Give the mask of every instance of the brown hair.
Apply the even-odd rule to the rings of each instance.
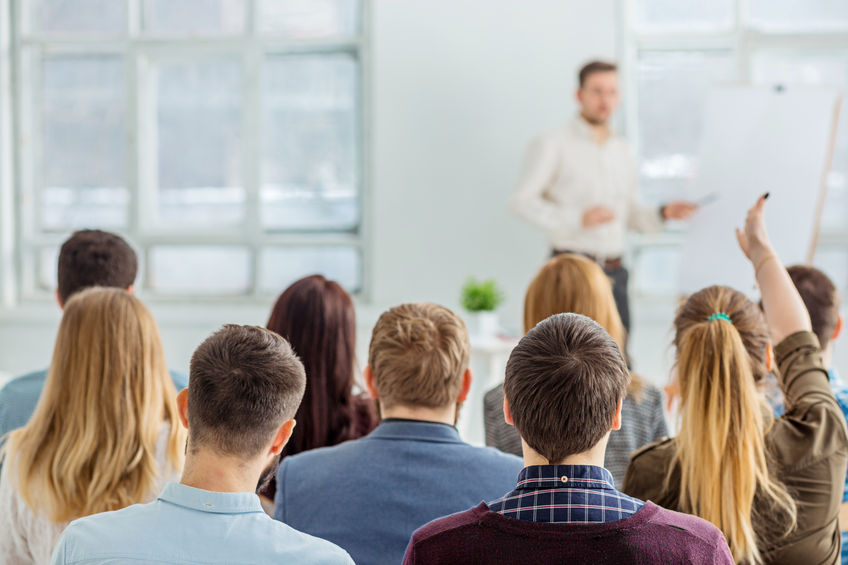
[[[579,86],[582,88],[589,76],[596,73],[609,72],[617,72],[617,65],[613,63],[603,61],[595,60],[584,65],[580,70],[578,75],[579,81]]]
[[[821,347],[824,348],[829,344],[838,324],[840,303],[838,291],[829,277],[819,269],[810,266],[798,265],[789,267],[787,270],[803,301],[810,315],[812,328],[819,340]]]
[[[602,326],[616,342],[621,352],[625,355],[626,332],[617,309],[610,279],[596,263],[583,256],[572,254],[561,254],[547,261],[531,282],[525,294],[524,315],[524,332],[529,331],[539,322],[554,314],[571,312],[587,316]],[[643,378],[633,373],[628,392],[638,403],[644,385]]]
[[[380,396],[380,402],[384,408],[399,405],[441,408],[456,402],[460,392],[463,374],[468,368],[470,347],[466,327],[463,321],[447,308],[430,303],[410,303],[394,307],[382,314],[374,327],[369,350],[369,364],[374,376],[374,384]]]
[[[97,286],[127,289],[133,284],[137,273],[137,255],[124,239],[115,234],[98,230],[82,230],[76,232],[61,246],[58,262],[58,289],[59,297],[63,304],[67,302],[71,295],[86,288]]]
[[[377,419],[370,404],[363,406],[358,405],[352,391],[354,379],[356,322],[354,307],[350,296],[339,284],[320,275],[313,275],[295,282],[282,293],[274,305],[267,327],[288,340],[304,366],[307,378],[305,394],[294,418],[299,422],[285,448],[284,455],[291,455],[314,448],[333,445],[362,436],[360,420],[365,419],[365,428],[371,428]]]
[[[570,313],[554,315],[539,323],[524,336],[513,350],[507,363],[504,391],[516,429],[527,444],[551,463],[558,462],[571,455],[587,451],[593,447],[610,431],[618,404],[624,397],[630,377],[626,364],[617,344],[601,326],[586,316]]]
[[[724,533],[736,562],[761,563],[761,536],[771,539],[785,535],[794,527],[796,511],[794,502],[781,482],[771,475],[765,435],[772,422],[770,413],[757,389],[757,383],[766,376],[766,349],[769,343],[765,321],[759,308],[741,293],[728,287],[712,286],[695,293],[680,308],[675,318],[677,361],[676,373],[681,395],[681,426],[675,442],[676,458],[666,477],[667,490],[675,472],[680,471],[680,509],[712,522]]]
[[[284,338],[269,330],[254,326],[230,325],[224,326],[200,344],[191,358],[188,396],[189,448],[196,449],[200,444],[227,455],[252,457],[259,453],[271,440],[279,426],[294,416],[303,396],[306,380],[304,368]]]

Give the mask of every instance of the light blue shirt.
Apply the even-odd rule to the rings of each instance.
[[[201,490],[177,483],[169,483],[156,501],[148,504],[134,505],[121,510],[89,516],[72,522],[61,536],[54,551],[51,563],[55,565],[140,563],[171,564],[201,563],[205,565],[224,564],[273,564],[296,563],[300,565],[353,565],[353,561],[345,551],[330,542],[305,534],[271,518],[263,511],[258,496],[252,493],[224,493]]]

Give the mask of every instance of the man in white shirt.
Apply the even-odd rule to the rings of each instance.
[[[628,330],[630,326],[627,292],[627,270],[623,268],[621,258],[625,249],[625,234],[628,229],[644,232],[656,232],[662,229],[664,220],[685,220],[697,209],[697,205],[682,201],[668,203],[659,209],[645,206],[639,202],[636,161],[627,142],[610,128],[609,120],[619,101],[617,67],[613,64],[594,60],[580,70],[576,97],[580,106],[580,114],[563,126],[534,138],[528,149],[524,170],[510,205],[517,215],[544,230],[551,244],[554,253],[573,252],[587,256],[598,262],[613,280],[615,297],[623,323]]]

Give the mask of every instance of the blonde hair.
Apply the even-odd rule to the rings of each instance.
[[[25,426],[10,433],[4,449],[5,463],[13,471],[19,493],[30,508],[58,524],[92,514],[122,508],[148,499],[159,475],[156,449],[164,421],[170,424],[167,451],[168,462],[177,471],[183,467],[185,433],[179,424],[175,399],[176,392],[166,366],[157,327],[147,308],[127,291],[114,288],[91,288],[73,295],[65,306],[46,383],[33,415]]]
[[[767,374],[765,358],[768,339],[764,319],[759,309],[742,294],[728,287],[712,286],[692,295],[680,308],[675,319],[677,359],[677,374],[681,395],[681,427],[675,443],[676,459],[666,478],[667,490],[673,473],[680,469],[680,509],[712,522],[724,533],[734,558],[739,563],[762,564],[761,547],[764,541],[789,533],[795,527],[796,507],[785,486],[770,473],[766,433],[773,420],[756,386]],[[727,315],[730,320],[712,316],[715,312]]]
[[[526,334],[541,321],[555,314],[564,313],[575,313],[584,315],[592,319],[607,331],[616,343],[622,354],[626,356],[626,331],[622,322],[615,302],[610,279],[596,263],[583,256],[572,254],[561,254],[547,261],[531,282],[525,294],[524,317],[524,330]],[[632,373],[628,392],[637,402],[644,387],[643,379]]]
[[[397,405],[418,406],[441,408],[456,402],[461,389],[463,375],[468,367],[470,350],[469,339],[464,322],[447,308],[430,303],[410,303],[394,307],[382,314],[373,329],[369,352],[369,361],[382,406],[389,407]]]

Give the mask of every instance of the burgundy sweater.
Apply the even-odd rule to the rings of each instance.
[[[432,521],[414,532],[406,553],[404,565],[432,565],[466,563],[492,563],[540,565],[544,563],[639,564],[710,564],[733,565],[733,560],[723,535],[715,526],[699,518],[667,510],[648,502],[641,510],[628,518],[613,522],[594,524],[573,524],[528,522],[505,517],[489,510],[485,503],[469,510]]]

